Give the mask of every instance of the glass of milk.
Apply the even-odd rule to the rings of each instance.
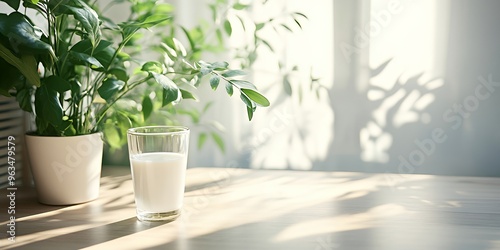
[[[135,199],[137,214],[137,218],[142,221],[173,221],[179,216],[183,201],[188,150],[189,136],[189,129],[184,127],[176,126],[151,126],[145,127],[132,128],[128,130],[128,144]]]

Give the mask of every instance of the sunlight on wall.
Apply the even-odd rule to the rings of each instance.
[[[369,68],[380,70],[370,77],[370,88],[367,93],[367,97],[375,106],[372,113],[372,119],[360,132],[360,140],[362,151],[361,157],[363,161],[386,163],[390,161],[390,155],[386,152],[392,147],[393,135],[387,131],[400,128],[406,124],[419,123],[429,124],[431,117],[425,110],[435,99],[435,95],[430,91],[443,85],[442,80],[432,79],[442,72],[436,72],[436,21],[438,15],[435,1],[419,1],[405,0],[397,1],[371,0],[371,16],[370,23],[365,26],[370,27]]]
[[[333,116],[332,111],[327,102],[328,97],[324,91],[319,92],[319,99],[309,86],[310,77],[320,78],[320,83],[329,88],[333,81],[333,2],[328,0],[316,0],[307,2],[297,1],[276,1],[267,3],[277,5],[272,8],[268,6],[264,9],[255,8],[256,19],[266,20],[273,16],[283,16],[287,13],[297,11],[305,14],[309,18],[302,23],[302,30],[297,26],[291,26],[295,33],[269,31],[269,40],[281,58],[271,58],[264,49],[260,51],[261,59],[257,61],[255,68],[254,81],[264,86],[273,106],[266,110],[259,111],[256,115],[252,125],[254,139],[251,145],[252,151],[251,168],[272,168],[311,169],[314,160],[324,158],[328,152],[328,147],[333,135],[332,126]],[[292,88],[292,98],[285,98],[282,78],[276,77],[278,72],[291,72],[294,66],[298,67],[300,71],[291,73],[288,78]],[[299,101],[299,92],[302,92],[302,102]],[[278,62],[284,66],[278,69]]]

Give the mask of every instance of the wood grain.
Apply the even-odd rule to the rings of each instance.
[[[500,178],[454,177],[422,175],[371,174],[340,172],[314,172],[255,170],[212,168],[193,168],[188,170],[183,215],[172,223],[145,223],[136,221],[132,186],[128,168],[110,168],[103,172],[100,197],[96,200],[85,204],[63,207],[41,205],[36,202],[33,188],[18,189],[16,208],[16,244],[2,239],[0,248],[25,249],[268,249],[303,249],[320,250],[343,249],[500,249]]]

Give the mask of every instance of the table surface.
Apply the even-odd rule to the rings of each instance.
[[[208,249],[296,249],[319,250],[346,249],[454,249],[500,249],[500,178],[456,177],[421,175],[375,174],[339,172],[316,172],[205,168],[193,168],[188,170],[183,213],[176,221],[168,223],[140,222],[136,220],[130,171],[126,168],[105,168],[103,172],[100,197],[92,202],[70,206],[48,206],[37,203],[33,189],[20,187],[16,194],[16,242],[12,243],[5,238],[0,241],[0,248],[25,249]],[[7,225],[7,219],[3,220],[3,225]]]

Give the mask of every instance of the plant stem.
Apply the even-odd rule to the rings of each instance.
[[[234,85],[233,81],[225,77],[221,74],[217,72],[213,71],[211,71],[211,74],[214,75],[218,76],[220,78],[229,83],[233,86],[237,88],[237,89],[241,91],[241,88],[235,84]]]
[[[108,110],[120,99],[127,94],[136,87],[143,83],[148,81],[148,80],[152,79],[152,76],[148,76],[131,84],[130,85],[126,90],[121,93],[109,103],[107,103],[98,116],[95,126],[96,129],[98,126],[105,116]]]

